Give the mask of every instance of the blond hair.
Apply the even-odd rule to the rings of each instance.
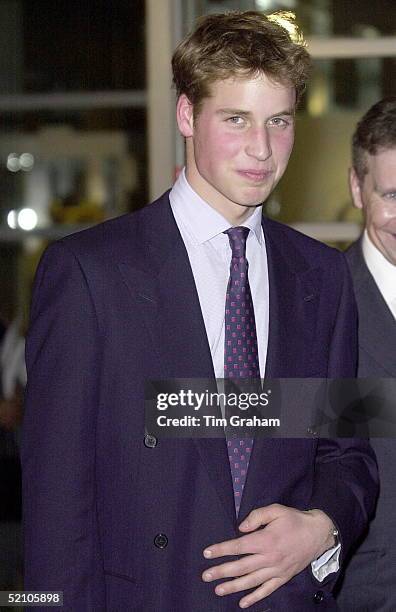
[[[205,15],[198,20],[195,28],[177,47],[172,57],[173,80],[178,96],[185,93],[197,112],[203,99],[210,96],[210,86],[216,81],[234,77],[251,78],[263,73],[276,83],[291,85],[296,89],[297,102],[305,89],[311,66],[311,61],[302,37],[294,21],[293,13],[279,12],[268,16],[260,12],[247,11]]]

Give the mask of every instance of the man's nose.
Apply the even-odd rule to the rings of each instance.
[[[270,141],[268,131],[266,127],[260,128],[253,131],[249,134],[247,143],[246,148],[246,153],[250,156],[254,157],[259,160],[263,161],[270,157],[272,153]]]

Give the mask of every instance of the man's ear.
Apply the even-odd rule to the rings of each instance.
[[[177,102],[176,115],[178,127],[182,135],[186,138],[193,136],[193,105],[185,94],[181,94]]]
[[[350,191],[354,206],[359,209],[363,209],[363,203],[361,195],[361,185],[355,170],[353,167],[349,169],[349,181]]]

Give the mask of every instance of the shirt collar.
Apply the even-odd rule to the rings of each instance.
[[[172,209],[175,215],[179,218],[190,235],[197,244],[201,244],[224,232],[232,226],[217,210],[212,207],[195,192],[188,182],[185,175],[185,169],[183,169],[173,187],[169,196]],[[263,239],[261,227],[262,211],[262,206],[257,206],[251,216],[243,222],[243,226],[248,227],[255,236],[261,245]]]

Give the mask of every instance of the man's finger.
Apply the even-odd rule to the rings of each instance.
[[[264,568],[266,569],[261,569],[238,578],[228,581],[216,586],[215,591],[216,594],[222,596],[250,589],[269,581],[274,577],[274,568]]]
[[[251,531],[255,530],[261,526],[265,525],[269,523],[283,514],[287,507],[280,504],[271,504],[271,505],[253,510],[239,526],[239,529],[243,531]]]
[[[280,578],[276,577],[275,578],[271,578],[254,591],[245,597],[240,600],[239,605],[242,608],[247,608],[255,603],[256,603],[267,597],[285,583],[286,581]]]
[[[244,554],[265,554],[267,548],[270,553],[270,538],[268,535],[268,541],[266,544],[267,537],[265,534],[265,530],[260,530],[260,532],[249,533],[244,536],[212,545],[206,548],[203,552],[205,558],[212,559],[224,556],[238,556]]]
[[[239,538],[230,540],[215,544],[212,545],[206,548],[203,552],[204,557],[210,559],[216,558],[229,555],[229,556],[242,554],[241,551],[241,545],[240,540],[243,538]]]
[[[263,555],[250,555],[238,560],[225,563],[218,566],[212,567],[204,572],[202,576],[204,581],[209,582],[223,578],[234,577],[240,577],[264,567],[263,563],[265,563]]]

